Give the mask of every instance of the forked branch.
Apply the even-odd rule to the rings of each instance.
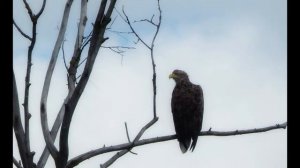
[[[135,138],[133,142],[129,142],[132,144],[132,147],[130,147],[127,149],[121,150],[123,151],[118,152],[110,159],[106,162],[103,164],[99,166],[102,168],[106,168],[110,166],[112,164],[119,158],[126,154],[127,153],[133,148],[134,144],[138,142],[138,141],[147,129],[151,127],[158,119],[157,117],[155,118],[154,118],[141,129]]]
[[[58,155],[58,151],[54,145],[54,141],[51,136],[49,131],[47,115],[47,101],[50,84],[52,76],[56,63],[56,62],[61,45],[64,39],[64,37],[66,30],[69,16],[71,7],[73,2],[73,0],[68,0],[66,3],[62,20],[60,30],[59,28],[59,33],[54,47],[49,65],[47,71],[42,91],[41,102],[40,106],[41,116],[41,120],[43,133],[47,148],[54,159],[56,161],[57,161]]]
[[[24,3],[32,22],[32,37],[30,37],[22,31],[18,25],[16,24],[14,20],[13,19],[13,23],[19,32],[26,38],[30,40],[30,44],[28,50],[27,59],[27,63],[25,81],[24,103],[22,104],[24,108],[24,128],[25,126],[24,134],[25,138],[23,142],[26,148],[26,152],[25,153],[27,162],[23,158],[22,160],[24,167],[33,167],[36,165],[33,161],[33,157],[35,153],[31,151],[30,146],[30,142],[29,135],[30,137],[29,126],[29,121],[31,117],[31,115],[29,111],[29,89],[31,85],[30,80],[31,75],[32,57],[33,50],[36,42],[36,38],[37,22],[39,17],[43,12],[46,2],[46,0],[43,1],[43,4],[40,11],[39,12],[37,16],[36,14],[35,16],[26,0],[23,0],[23,4]],[[25,151],[20,150],[20,153]],[[17,139],[17,141],[19,140],[21,139]]]

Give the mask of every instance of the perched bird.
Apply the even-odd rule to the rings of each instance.
[[[176,85],[172,93],[171,106],[174,124],[177,137],[182,153],[185,153],[189,148],[193,151],[195,147],[197,142],[198,136],[202,128],[203,115],[204,105],[204,101],[202,88],[198,85],[191,83],[187,74],[187,73],[181,70],[174,70],[168,77],[174,79]],[[192,145],[191,143],[192,140]]]

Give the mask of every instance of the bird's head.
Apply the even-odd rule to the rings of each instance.
[[[177,83],[181,81],[189,81],[189,79],[187,73],[181,70],[176,70],[178,69],[174,70],[169,76],[169,79],[172,79],[170,78],[175,79],[173,80]]]

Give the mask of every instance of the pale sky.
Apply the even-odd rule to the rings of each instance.
[[[259,128],[287,121],[287,1],[281,0],[161,0],[163,15],[162,25],[155,44],[155,59],[157,66],[157,108],[158,122],[145,133],[140,139],[175,134],[170,105],[172,91],[175,85],[174,81],[168,79],[168,75],[175,69],[185,70],[189,75],[192,82],[202,86],[205,100],[204,111],[203,130],[229,131],[239,129]],[[69,142],[70,148],[70,158],[99,147],[127,143],[124,122],[127,122],[131,140],[145,124],[152,119],[152,69],[148,50],[140,44],[134,45],[134,39],[126,35],[119,36],[108,32],[109,39],[104,45],[123,45],[137,47],[126,52],[123,57],[105,49],[100,50],[88,84],[79,102],[74,114],[70,130]],[[177,140],[141,146],[133,149],[138,155],[127,154],[114,163],[111,167],[118,168],[137,168],[141,167],[178,168],[186,167],[193,168],[240,168],[287,168],[287,130],[279,129],[263,133],[224,137],[200,136],[194,152],[181,153]],[[37,162],[45,145],[40,122],[39,107],[42,85],[57,35],[65,2],[60,0],[48,0],[47,5],[38,25],[37,34],[37,42],[33,54],[32,79],[29,108],[32,114],[31,125],[31,149],[36,152],[34,159]],[[63,64],[62,54],[60,53],[52,81],[48,102],[49,127],[52,127],[53,122],[67,92],[66,71]],[[24,85],[28,40],[23,38],[14,28],[13,32],[14,70],[16,76],[20,104],[24,98]],[[156,0],[141,1],[136,0],[118,0],[116,7],[121,11],[123,4],[131,20],[148,19],[156,12]],[[74,1],[66,35],[65,51],[67,59],[72,55],[77,24],[79,20],[79,9],[80,1]],[[31,31],[31,25],[22,1],[14,0],[13,17],[28,35]],[[76,167],[81,168],[98,167],[116,153],[112,152],[92,158],[81,163]],[[86,34],[91,30],[91,24],[94,20],[100,1],[88,0],[88,18]],[[137,23],[136,28],[147,41],[154,31],[148,24],[144,25]],[[127,27],[118,16],[112,28],[119,31],[128,31]],[[15,138],[13,138],[13,155],[20,160]],[[42,2],[38,0],[29,0],[36,12]],[[45,168],[54,168],[54,159],[50,158]]]

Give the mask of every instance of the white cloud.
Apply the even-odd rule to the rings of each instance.
[[[284,2],[278,1],[264,11],[264,5],[259,1],[247,1],[248,6],[237,1],[230,1],[226,3],[222,1],[194,1],[190,3],[174,1],[171,6],[169,1],[162,1],[164,19],[155,50],[155,58],[157,66],[157,111],[159,118],[158,122],[145,133],[144,138],[165,135],[174,133],[170,104],[171,93],[175,83],[168,79],[168,74],[177,68],[187,71],[193,83],[199,84],[203,87],[205,96],[205,109],[203,129],[223,130],[242,129],[267,126],[271,124],[280,123],[287,120],[286,85],[286,33],[282,24],[286,24],[285,7],[278,7]],[[121,57],[108,50],[101,50],[97,59],[89,82],[81,98],[74,114],[70,132],[70,158],[104,145],[111,145],[127,142],[124,123],[127,122],[132,139],[143,125],[152,118],[152,75],[150,57],[146,49],[138,45],[136,50],[131,50],[126,53],[121,64]],[[221,167],[278,167],[286,167],[287,155],[286,130],[275,130],[266,133],[227,137],[200,137],[194,153],[181,154],[177,141],[171,141],[143,146],[133,149],[138,155],[127,154],[112,166],[117,167]],[[43,81],[51,51],[57,32],[54,25],[42,31],[43,25],[41,25],[39,42],[41,49],[37,45],[33,59],[30,108],[32,114],[31,125],[32,149],[36,151],[35,160],[40,156],[44,143],[40,126],[39,103]],[[51,126],[67,91],[66,80],[66,73],[60,56],[54,75],[49,97],[48,113]],[[18,48],[26,43],[14,40],[14,69],[17,79],[20,101],[23,102],[23,97],[26,57],[26,47]],[[105,154],[81,163],[78,167],[94,167],[106,161],[113,154]],[[134,7],[135,1],[131,1],[127,4],[129,12],[151,12],[151,8]],[[49,22],[53,23],[58,14],[53,13],[40,20],[50,18]],[[68,38],[69,52],[72,51],[72,39]],[[251,12],[252,7],[256,7],[258,15],[251,15],[256,12]],[[194,16],[201,14],[206,14],[200,17],[187,17],[190,13]],[[14,139],[14,154],[17,154],[16,144]],[[178,15],[179,8],[183,10],[182,15]],[[15,33],[14,39],[21,38]],[[54,167],[52,162],[46,167]],[[19,15],[15,14],[15,18],[20,19]],[[49,12],[54,8],[48,7]],[[241,15],[235,17],[236,12]]]

